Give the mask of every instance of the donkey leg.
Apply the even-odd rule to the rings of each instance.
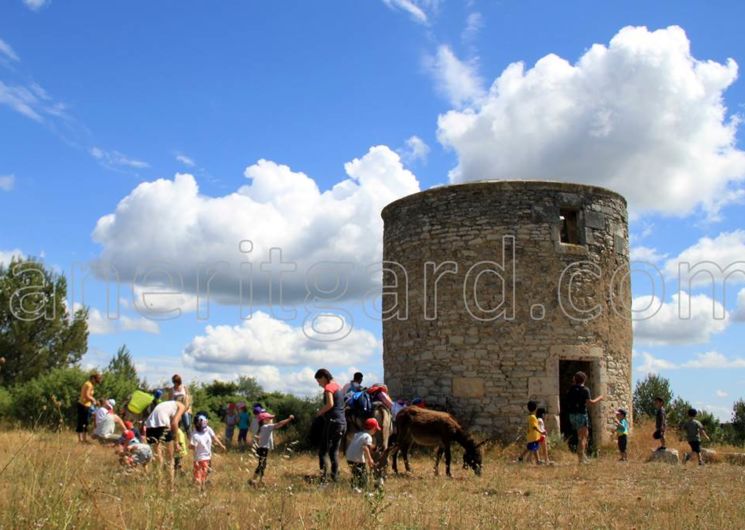
[[[435,459],[434,472],[435,476],[439,476],[439,466],[440,460],[443,454],[444,450],[442,447],[438,447],[436,452]]]
[[[451,450],[450,445],[449,443],[445,445],[444,449],[446,469],[446,473],[448,477],[452,477],[451,470]]]
[[[402,448],[402,453],[404,461],[405,467],[407,473],[411,473],[412,472],[409,460],[409,451],[411,447],[411,445],[409,444]]]
[[[397,445],[395,446],[394,446],[391,452],[392,454],[392,469],[395,474],[398,474],[398,460],[399,446]]]

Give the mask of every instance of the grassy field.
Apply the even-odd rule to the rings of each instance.
[[[172,494],[164,474],[154,468],[147,476],[123,474],[111,449],[75,443],[73,433],[13,431],[0,433],[0,528],[130,528],[134,529],[281,528],[335,529],[366,528],[406,529],[433,528],[742,528],[745,520],[745,468],[728,464],[674,466],[642,463],[653,444],[645,428],[637,430],[630,444],[630,463],[619,463],[612,447],[604,448],[591,464],[578,466],[574,455],[558,449],[551,454],[558,461],[552,467],[513,463],[519,447],[490,448],[485,455],[485,471],[480,479],[454,465],[454,479],[432,476],[432,459],[424,453],[413,460],[414,475],[388,478],[382,493],[355,494],[347,484],[348,469],[343,484],[324,487],[303,480],[317,472],[316,458],[307,454],[272,453],[264,487],[256,488],[247,485],[255,463],[249,453],[218,454],[213,461],[214,468],[206,494],[200,494],[191,484],[189,456],[186,475],[178,477]],[[683,442],[669,445],[683,450]]]

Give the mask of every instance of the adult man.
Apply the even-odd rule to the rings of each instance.
[[[342,395],[345,396],[350,392],[359,392],[362,388],[363,375],[360,371],[353,374],[353,378],[351,382],[346,383],[342,389]]]
[[[570,424],[577,431],[579,442],[577,450],[578,458],[579,463],[589,463],[585,454],[588,440],[589,428],[588,405],[594,405],[603,400],[604,396],[599,396],[593,399],[591,397],[590,390],[584,385],[587,378],[585,372],[579,371],[573,377],[573,384],[568,392],[567,399],[567,404]]]

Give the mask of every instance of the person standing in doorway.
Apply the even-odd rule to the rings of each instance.
[[[569,419],[572,428],[577,431],[578,438],[578,442],[577,454],[579,463],[588,463],[586,452],[589,434],[589,422],[588,407],[597,404],[605,398],[602,395],[592,399],[590,391],[585,385],[587,378],[586,374],[579,370],[573,377],[573,384],[568,393],[567,398],[567,403]]]

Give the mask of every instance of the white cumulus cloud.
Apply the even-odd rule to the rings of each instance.
[[[635,313],[633,325],[635,343],[656,345],[677,344],[694,344],[707,342],[711,336],[725,330],[731,320],[721,303],[703,294],[690,295],[683,290],[671,296],[671,302],[663,303],[657,296],[643,296],[635,297],[632,302],[632,309]]]
[[[380,343],[370,331],[353,329],[341,340],[326,342],[317,340],[318,335],[309,327],[295,326],[275,318],[261,311],[256,311],[250,319],[234,326],[225,325],[207,326],[204,335],[195,337],[183,352],[184,364],[198,368],[215,371],[235,371],[236,367],[294,365],[312,364],[317,365],[348,365],[380,352]],[[336,326],[335,317],[319,317],[317,327],[320,331]]]
[[[478,75],[476,58],[469,61],[461,61],[448,45],[440,45],[435,56],[425,58],[425,65],[432,73],[439,91],[450,100],[451,104],[457,108],[461,108],[482,101],[485,96],[485,92],[482,81]]]
[[[676,257],[672,258],[666,262],[664,272],[670,278],[678,278],[680,263],[689,264],[692,285],[699,285],[709,283],[714,279],[720,282],[728,274],[727,282],[745,282],[745,230],[739,229],[731,232],[724,232],[713,238],[709,237],[704,237],[688,248],[684,250]],[[686,282],[686,276],[681,279]]]
[[[17,249],[13,249],[11,250],[0,250],[0,265],[6,266],[15,258],[22,259],[25,255],[21,250]]]
[[[290,304],[304,301],[310,287],[325,298],[349,299],[362,297],[379,285],[380,279],[365,268],[382,259],[382,228],[381,209],[391,201],[420,190],[415,176],[404,168],[398,155],[386,146],[375,146],[363,156],[344,165],[348,177],[322,193],[313,178],[271,161],[261,160],[245,170],[248,184],[225,196],[213,197],[202,195],[193,176],[178,173],[173,180],[162,179],[141,184],[119,203],[114,212],[99,219],[92,238],[103,247],[95,268],[102,278],[114,267],[120,281],[133,281],[141,285],[167,285],[191,294],[208,292],[221,303],[238,303],[252,300],[258,304],[279,301],[280,281],[282,301]],[[268,270],[270,255],[273,261],[274,274]]]
[[[732,315],[732,320],[739,322],[745,322],[745,287],[738,292],[737,299],[736,308]]]
[[[449,174],[452,183],[485,179],[529,179],[569,181],[607,186],[628,197],[633,212],[655,211],[672,215],[686,215],[700,206],[713,216],[726,200],[739,198],[741,193],[734,189],[745,176],[745,153],[736,147],[737,118],[728,118],[722,94],[737,78],[738,66],[731,58],[724,64],[692,57],[688,38],[681,28],[674,26],[652,32],[643,27],[625,27],[617,33],[607,46],[595,43],[575,64],[549,53],[529,69],[522,63],[511,63],[494,82],[485,97],[438,117],[438,138],[444,146],[455,149],[459,164]],[[453,98],[454,104],[470,100],[463,95]]]
[[[632,246],[630,250],[630,261],[643,262],[656,264],[666,258],[667,254],[660,253],[657,249],[644,246]]]
[[[420,137],[413,135],[405,141],[405,146],[397,151],[406,162],[411,163],[420,160],[425,162],[430,151],[430,148]]]
[[[90,334],[95,335],[106,335],[130,331],[139,331],[152,334],[158,334],[160,330],[158,323],[145,317],[132,317],[118,314],[106,315],[96,308],[89,308],[87,321]],[[82,307],[78,304],[74,304],[74,312]]]

